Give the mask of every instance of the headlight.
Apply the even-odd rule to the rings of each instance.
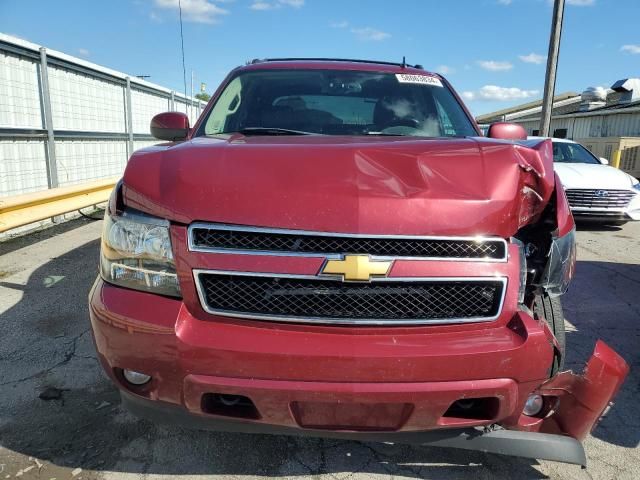
[[[548,260],[542,278],[541,284],[551,297],[555,297],[565,293],[572,278],[575,270],[576,254],[575,233],[575,229],[563,236],[553,238],[550,250],[548,256]]]
[[[518,217],[519,227],[522,227],[529,223],[534,216],[540,211],[540,207],[542,204],[543,198],[534,190],[530,187],[525,185],[521,191],[519,212]]]
[[[512,238],[512,242],[518,246],[519,256],[519,279],[518,302],[523,305],[526,291],[527,271],[527,264],[524,244],[519,240],[515,238]]]
[[[633,190],[634,189],[638,191],[640,191],[640,182],[637,183],[632,186]]]
[[[177,297],[181,296],[171,246],[168,221],[138,213],[125,212],[119,216],[105,215],[101,249],[101,276],[107,282],[128,288]]]

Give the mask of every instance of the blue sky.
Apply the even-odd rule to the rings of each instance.
[[[359,58],[400,61],[404,55],[409,63],[421,63],[429,70],[442,72],[463,96],[475,115],[539,98],[543,87],[546,55],[552,8],[549,0],[182,0],[187,77],[194,70],[196,87],[203,81],[211,93],[230,69],[252,58],[287,56],[310,56]],[[31,0],[0,0],[0,31],[134,75],[151,75],[150,81],[178,90],[183,90],[177,0],[41,1]],[[567,0],[556,93],[571,90],[579,92],[589,86],[609,86],[619,78],[640,76],[640,0]]]

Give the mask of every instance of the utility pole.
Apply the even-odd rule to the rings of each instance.
[[[545,137],[550,135],[550,127],[555,89],[556,76],[564,11],[565,0],[554,0],[554,4],[552,21],[548,53],[542,110],[542,114],[540,126],[540,135]]]

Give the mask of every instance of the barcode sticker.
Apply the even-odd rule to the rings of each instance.
[[[396,74],[397,80],[401,83],[407,83],[427,85],[440,87],[444,87],[441,82],[438,78],[432,76],[412,74]]]

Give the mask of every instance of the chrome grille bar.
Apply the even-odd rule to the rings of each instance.
[[[569,189],[566,190],[567,198],[571,207],[579,208],[625,209],[636,194],[633,191],[627,190]]]
[[[188,238],[190,251],[247,254],[299,256],[323,256],[327,258],[339,258],[345,254],[366,254],[377,258],[400,259],[405,258],[435,260],[503,262],[507,260],[507,243],[504,239],[496,237],[447,237],[359,234],[320,232],[253,227],[223,224],[195,223],[189,227]]]

